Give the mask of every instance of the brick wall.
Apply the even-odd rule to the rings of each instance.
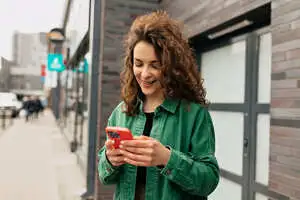
[[[114,108],[120,101],[120,73],[122,65],[123,45],[123,39],[129,28],[135,16],[137,16],[158,8],[159,5],[156,0],[105,0],[104,34],[103,65],[101,95],[101,112],[98,123],[99,130],[100,144],[99,148],[103,146],[106,137],[104,131],[108,118]],[[114,186],[104,186],[100,184],[98,179],[96,176],[96,195],[98,200],[111,200],[114,190]]]
[[[272,23],[271,27],[272,35],[272,80],[271,123],[270,160],[270,178],[269,183],[270,189],[283,194],[293,199],[300,199],[300,111],[300,10],[300,2],[297,0],[278,0],[272,2]]]
[[[180,0],[163,0],[161,4],[172,16],[184,22],[186,26],[187,36],[194,36],[198,34],[225,22],[244,13],[267,3],[271,0],[200,0],[190,0],[186,1]]]

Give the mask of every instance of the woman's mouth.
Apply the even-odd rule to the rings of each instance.
[[[146,81],[140,80],[141,84],[146,87],[149,87],[157,81],[158,80]]]

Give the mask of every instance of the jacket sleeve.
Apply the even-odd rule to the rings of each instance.
[[[161,174],[168,178],[171,181],[175,183],[181,187],[181,189],[187,192],[192,195],[203,196],[207,196],[214,191],[219,181],[219,169],[217,161],[214,155],[215,151],[215,141],[214,130],[211,118],[207,110],[203,109],[198,115],[196,122],[194,126],[193,132],[190,143],[190,153],[183,153],[177,150],[170,148],[171,152],[170,158],[166,166],[162,169]]]
[[[115,184],[117,183],[119,179],[120,171],[121,166],[117,167],[113,166],[109,161],[106,156],[106,149],[104,145],[101,150],[98,153],[99,162],[98,165],[98,170],[100,181],[105,185],[111,184]],[[115,124],[113,117],[113,113],[112,115],[108,121],[108,126],[114,126]]]
[[[119,179],[120,167],[116,167],[111,164],[106,157],[105,150],[106,152],[106,148],[104,147],[99,151],[98,156],[99,158],[98,169],[100,181],[105,185],[111,184],[115,184],[117,183]]]

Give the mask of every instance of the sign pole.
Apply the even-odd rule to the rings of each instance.
[[[61,103],[60,101],[61,97],[61,72],[65,70],[65,67],[63,61],[63,46],[65,39],[63,30],[59,28],[53,28],[48,34],[48,63],[47,68],[48,70],[57,74],[57,83],[56,87],[51,89],[52,103],[52,109],[54,113],[56,120],[60,119]]]

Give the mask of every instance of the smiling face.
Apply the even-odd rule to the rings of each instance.
[[[146,98],[147,99],[152,98],[150,99],[161,98],[163,97],[163,91],[162,87],[160,83],[161,75],[161,66],[160,62],[157,57],[153,45],[150,44],[144,41],[142,41],[137,43],[134,49],[133,56],[134,61],[133,70],[134,74],[139,85],[142,91]]]

